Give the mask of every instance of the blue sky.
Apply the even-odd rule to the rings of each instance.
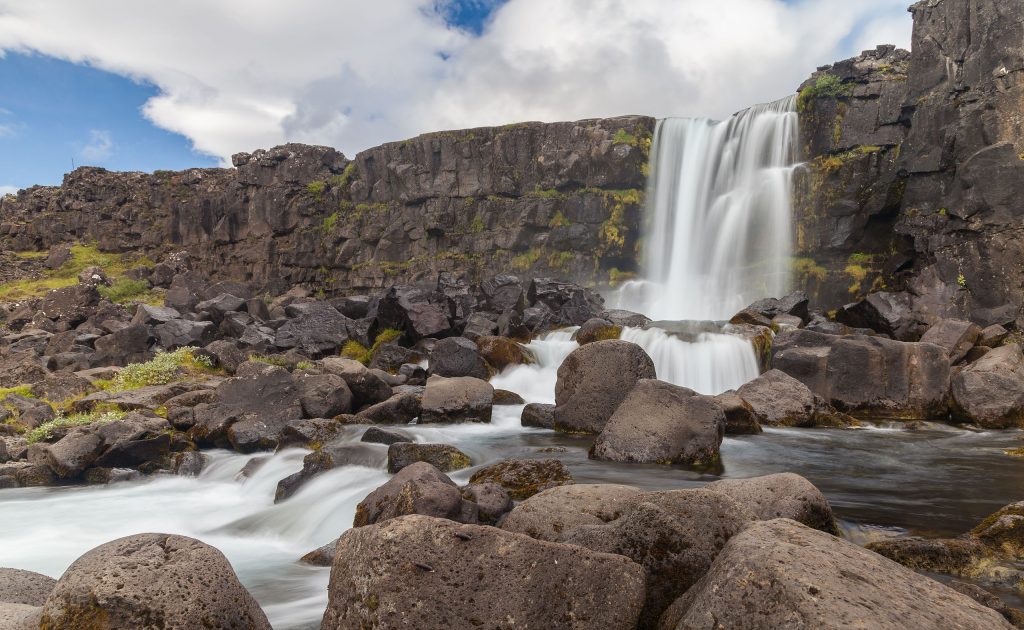
[[[105,0],[0,1],[0,193],[35,184],[57,184],[73,164],[146,171],[227,164],[231,154],[290,141],[332,145],[351,155],[369,146],[433,130],[500,124],[524,120],[563,120],[629,114],[723,117],[747,105],[788,95],[818,65],[840,59],[879,43],[910,44],[906,0],[728,0],[712,4],[704,0],[394,0],[370,6],[359,0],[180,0],[170,3]]]

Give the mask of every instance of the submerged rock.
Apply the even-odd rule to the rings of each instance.
[[[475,472],[469,482],[475,484],[493,483],[505,488],[514,500],[523,500],[550,488],[574,483],[572,475],[561,461],[553,459],[535,460],[509,459],[490,465]]]

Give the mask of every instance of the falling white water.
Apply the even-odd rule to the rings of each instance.
[[[680,339],[657,328],[642,329],[625,327],[620,338],[642,347],[654,362],[658,379],[689,388],[699,393],[711,395],[738,388],[759,375],[759,368],[750,344],[745,338],[726,334],[700,333],[692,342]]]
[[[794,97],[748,109],[721,123],[703,119],[667,119],[659,121],[655,134],[647,206],[649,224],[644,236],[644,279],[624,285],[619,303],[659,320],[725,320],[758,298],[783,296],[788,291],[791,241],[791,178],[796,165],[798,121]]]
[[[555,402],[555,388],[558,368],[567,356],[579,346],[572,338],[577,328],[571,328],[549,333],[535,340],[525,347],[531,352],[537,360],[536,364],[511,367],[492,379],[492,383],[495,387],[517,392],[528,402],[546,403],[551,404]]]

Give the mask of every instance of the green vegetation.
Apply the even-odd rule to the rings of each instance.
[[[529,196],[550,199],[564,199],[566,196],[555,189],[541,189],[538,184],[533,192],[528,193]]]
[[[869,254],[859,253],[855,253],[850,255],[848,259],[848,263],[852,264],[861,265],[870,264],[874,261],[874,256]]]
[[[333,232],[340,218],[340,211],[336,211],[325,218],[323,223],[321,226],[321,231],[326,234]]]
[[[858,264],[849,264],[845,269],[845,273],[851,277],[852,283],[848,290],[852,294],[856,294],[860,292],[864,281],[867,277],[869,272],[866,268]]]
[[[0,401],[11,395],[16,395],[28,398],[35,398],[34,394],[32,394],[30,385],[17,385],[19,386],[4,388],[0,388]]]
[[[859,147],[821,159],[820,166],[825,172],[831,172],[837,170],[852,161],[863,156],[873,154],[882,151],[882,147],[876,146],[868,145]]]
[[[313,362],[307,361],[299,361],[295,366],[295,370],[310,370],[314,369],[315,365]]]
[[[569,221],[562,212],[561,210],[558,210],[552,218],[549,223],[550,228],[566,227],[570,225]]]
[[[617,268],[611,268],[608,273],[609,275],[609,285],[616,286],[622,283],[636,278],[636,274],[633,272],[622,271]]]
[[[821,98],[838,98],[851,95],[853,90],[853,85],[844,84],[838,76],[826,73],[820,76],[817,80],[814,85],[804,88],[799,94],[797,100],[797,108],[800,113],[807,111],[815,100]]]
[[[472,221],[470,227],[470,232],[475,233],[482,233],[485,229],[485,224],[480,216],[476,216]]]
[[[280,357],[271,357],[255,354],[251,354],[248,358],[249,361],[257,362],[284,368],[288,365],[286,360]]]
[[[341,175],[336,176],[332,178],[331,182],[333,186],[341,190],[345,190],[351,185],[352,179],[356,169],[355,162],[353,161],[346,166]]]
[[[591,189],[583,189],[587,192],[597,192],[604,195],[606,203],[610,206],[609,217],[601,225],[599,231],[599,244],[597,253],[599,257],[614,252],[620,252],[625,245],[625,240],[628,229],[625,223],[626,208],[630,206],[640,206],[643,202],[643,192],[637,189],[615,190]]]
[[[567,270],[571,262],[575,259],[575,255],[573,252],[565,251],[550,253],[547,262],[549,267],[563,271]]]
[[[58,412],[55,418],[29,431],[26,435],[29,444],[52,439],[58,430],[81,426],[97,424],[105,424],[120,420],[126,415],[124,411],[112,410],[98,412],[80,413],[66,416],[62,412]]]
[[[153,266],[152,261],[144,258],[131,260],[119,254],[102,252],[94,245],[75,244],[70,247],[71,258],[59,268],[48,272],[41,277],[17,280],[0,285],[0,301],[8,301],[43,296],[49,291],[78,284],[78,274],[87,267],[94,266],[100,267],[109,277],[115,281],[131,268]],[[40,258],[46,256],[46,252],[20,252],[18,256],[24,258]]]
[[[639,141],[635,135],[629,133],[624,129],[620,128],[614,135],[612,139],[612,144],[625,144],[631,146],[637,146]]]
[[[822,282],[827,278],[828,273],[825,268],[817,264],[814,259],[805,257],[792,258],[791,264],[791,268],[794,275],[802,282],[812,278]]]
[[[961,272],[958,276],[957,281],[958,285],[963,288],[967,288],[967,281],[965,275]]]
[[[355,360],[366,365],[370,363],[379,348],[383,344],[393,342],[399,339],[403,335],[402,331],[391,329],[385,329],[378,334],[371,348],[368,349],[356,340],[349,340],[343,347],[341,351],[341,355],[347,358]]]
[[[317,202],[322,201],[324,193],[327,187],[327,183],[321,180],[317,180],[309,183],[307,186],[307,192],[314,197]]]
[[[168,384],[189,375],[212,371],[212,364],[209,358],[195,354],[196,348],[184,347],[171,352],[158,352],[152,360],[144,363],[133,363],[126,366],[111,380],[101,385],[103,389],[113,392],[127,391],[147,386]]]
[[[947,208],[944,207],[939,210],[938,215],[944,217],[948,216],[948,212]]]
[[[541,249],[532,249],[524,253],[513,257],[511,263],[514,269],[518,271],[526,271],[532,268],[540,258],[542,254]]]
[[[135,280],[123,277],[112,282],[111,286],[98,286],[97,289],[101,296],[115,303],[121,304],[129,302],[135,299],[146,302],[158,297],[162,299],[162,293],[151,293],[149,285],[145,280]]]

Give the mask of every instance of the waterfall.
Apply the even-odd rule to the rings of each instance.
[[[623,286],[620,303],[630,305],[656,320],[725,320],[758,298],[783,296],[789,289],[791,237],[791,181],[797,158],[798,115],[795,110],[795,96],[742,111],[725,122],[714,122],[707,119],[667,119],[659,121],[655,133],[647,201],[648,226],[644,236],[643,279]]]

